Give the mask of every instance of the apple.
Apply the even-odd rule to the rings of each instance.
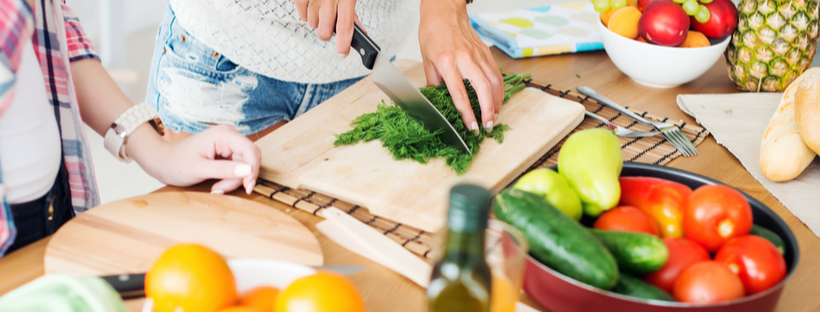
[[[639,35],[644,38],[647,42],[658,45],[674,47],[680,45],[687,38],[690,21],[688,16],[681,6],[675,3],[671,0],[655,0],[647,5],[638,23],[638,27]]]
[[[715,0],[712,2],[704,5],[709,9],[711,16],[709,20],[705,23],[699,23],[693,16],[689,18],[693,29],[702,32],[707,38],[716,39],[722,39],[732,34],[734,31],[738,23],[738,14],[737,9],[731,0]]]

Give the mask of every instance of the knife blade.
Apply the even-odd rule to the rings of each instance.
[[[128,274],[101,276],[101,278],[113,287],[123,299],[131,299],[145,296],[144,287],[145,273],[138,273],[134,274]],[[361,271],[365,269],[365,267],[357,265],[323,265],[311,267],[315,269],[332,271],[344,275],[350,275]]]
[[[460,135],[441,113],[387,58],[380,53],[380,47],[354,22],[354,32],[351,44],[352,50],[359,54],[365,67],[372,70],[371,80],[401,108],[412,118],[431,132],[441,131],[441,141],[463,153],[471,154],[470,150]]]

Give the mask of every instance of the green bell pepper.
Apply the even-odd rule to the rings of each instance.
[[[584,213],[591,216],[595,217],[618,204],[620,197],[619,177],[623,166],[622,152],[619,140],[611,131],[597,128],[577,132],[568,138],[559,152],[558,163],[559,172],[568,180],[570,185],[578,194],[582,203]]]
[[[540,168],[532,171],[521,177],[512,188],[533,193],[539,195],[556,208],[568,216],[575,220],[580,220],[583,212],[581,202],[577,194],[570,186],[565,177],[550,169],[544,168]]]

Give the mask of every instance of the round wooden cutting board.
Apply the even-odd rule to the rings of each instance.
[[[46,273],[65,273],[75,275],[106,275],[146,272],[163,251],[174,244],[182,242],[198,243],[213,249],[227,258],[261,258],[287,261],[312,266],[323,265],[323,254],[315,236],[299,222],[279,210],[262,204],[232,196],[185,192],[164,192],[126,199],[93,208],[68,222],[53,235],[46,249],[44,263]]]

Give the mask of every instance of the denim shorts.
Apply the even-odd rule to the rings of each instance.
[[[263,130],[282,120],[290,121],[358,81],[363,77],[322,84],[310,84],[282,81],[254,73],[238,65],[193,37],[181,27],[169,5],[165,18],[159,28],[150,73],[145,102],[157,111],[167,128],[176,132],[197,133],[217,124],[233,125],[244,135],[249,135]]]

